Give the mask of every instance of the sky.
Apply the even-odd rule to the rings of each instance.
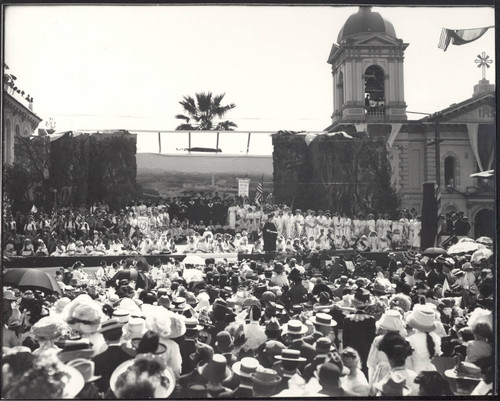
[[[5,62],[16,77],[18,86],[34,97],[34,112],[43,119],[41,128],[50,117],[56,122],[56,131],[121,129],[134,130],[173,130],[181,122],[173,117],[183,111],[179,103],[184,96],[202,92],[225,93],[224,102],[237,104],[226,116],[238,125],[237,131],[265,131],[290,130],[321,131],[329,125],[333,107],[333,87],[331,71],[327,58],[342,26],[349,16],[357,12],[358,7],[330,6],[190,6],[150,5],[144,6],[52,5],[10,5],[5,8]],[[432,113],[471,97],[474,85],[483,77],[474,60],[483,51],[495,60],[495,30],[491,29],[477,41],[463,46],[450,46],[446,52],[437,48],[442,28],[457,29],[476,28],[495,24],[493,7],[375,7],[371,11],[378,12],[393,24],[398,38],[409,44],[405,52],[404,72],[407,112]],[[138,151],[158,151],[157,135],[143,133],[138,136]],[[485,77],[495,84],[494,63]],[[240,147],[246,147],[246,134],[240,134]],[[408,113],[409,120],[424,116]],[[260,142],[252,137],[253,148]]]

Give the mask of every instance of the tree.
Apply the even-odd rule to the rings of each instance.
[[[222,119],[228,111],[236,107],[234,103],[225,106],[220,103],[226,94],[214,95],[210,92],[205,93],[195,93],[196,100],[190,96],[184,96],[183,100],[179,102],[183,107],[186,114],[177,114],[175,118],[186,121],[175,129],[177,130],[218,130],[223,131],[232,130],[238,126],[235,123],[227,120],[215,122],[214,119]]]

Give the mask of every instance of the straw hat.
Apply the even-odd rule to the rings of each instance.
[[[275,358],[279,360],[285,360],[289,361],[302,362],[306,361],[306,358],[301,357],[300,354],[300,350],[290,349],[282,349],[281,355],[276,355]]]
[[[449,369],[445,371],[445,376],[449,378],[456,379],[462,379],[478,381],[482,380],[481,370],[478,366],[472,363],[468,362],[461,362],[457,367],[456,365],[453,369]]]
[[[7,289],[3,291],[3,299],[14,301],[14,300],[18,300],[20,297],[21,296],[16,296],[15,292],[13,290]]]
[[[239,376],[246,377],[251,377],[251,374],[255,372],[260,365],[257,359],[250,357],[246,357],[232,365],[232,369],[234,373],[235,373]]]
[[[282,334],[298,334],[302,335],[306,333],[308,330],[307,326],[304,325],[300,320],[292,319],[282,326]]]
[[[338,324],[335,320],[333,320],[331,316],[325,313],[317,313],[311,320],[312,323],[318,325],[325,326],[334,327]]]
[[[189,309],[189,305],[187,303],[185,298],[183,297],[178,297],[174,299],[173,299],[169,309],[175,312],[183,312],[188,309]]]

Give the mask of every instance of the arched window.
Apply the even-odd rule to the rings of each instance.
[[[373,65],[366,69],[364,77],[365,101],[365,107],[367,115],[385,115],[385,90],[384,73],[381,67]]]
[[[344,86],[343,73],[341,70],[339,73],[337,87],[337,98],[339,102],[338,107],[338,109],[341,116],[342,114],[342,107],[344,103]]]
[[[451,156],[449,156],[445,158],[444,163],[444,175],[445,185],[449,188],[455,188],[456,182],[455,172],[456,168],[456,162],[455,157]]]

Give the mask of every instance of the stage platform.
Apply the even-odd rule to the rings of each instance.
[[[94,256],[75,255],[73,256],[56,256],[16,257],[9,259],[3,259],[2,265],[4,268],[29,267],[35,268],[50,267],[65,267],[72,266],[75,262],[80,261],[87,267],[92,267],[99,266],[102,260],[109,264],[125,259],[136,258],[145,258],[148,263],[152,264],[159,259],[163,263],[167,263],[171,258],[181,262],[187,257],[199,257],[203,259],[226,259],[229,261],[253,260],[257,261],[264,260],[267,262],[272,259],[285,259],[288,255],[275,253],[271,254],[219,253],[210,253],[182,254],[178,253],[176,254],[140,255],[116,255]],[[334,251],[327,255],[321,255],[319,260],[329,260],[334,256],[343,256],[345,260],[351,260],[356,255],[360,255],[367,259],[376,261],[378,266],[386,267],[389,261],[387,252],[368,252],[358,253],[351,250],[344,251]],[[301,260],[300,256],[295,259]]]

